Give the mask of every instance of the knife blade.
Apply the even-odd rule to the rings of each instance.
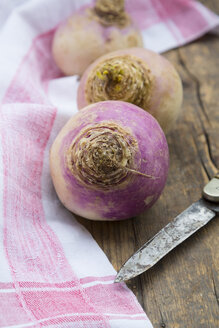
[[[148,241],[136,252],[128,259],[118,272],[114,282],[119,282],[128,280],[144,272],[153,266],[168,253],[206,224],[219,213],[219,172],[203,189],[203,197],[191,205],[163,228],[153,237]]]

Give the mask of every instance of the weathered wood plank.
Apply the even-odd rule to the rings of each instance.
[[[199,0],[200,2],[216,13],[219,14],[219,1],[217,0]]]

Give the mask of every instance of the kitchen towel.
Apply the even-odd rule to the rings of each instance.
[[[77,76],[62,77],[51,56],[51,44],[55,28],[59,23],[87,1],[65,0],[2,0],[0,6],[0,98],[1,102],[0,113],[0,327],[50,327],[93,328],[152,328],[151,323],[134,296],[124,283],[114,284],[115,271],[102,251],[87,231],[60,203],[53,188],[49,171],[49,150],[56,135],[69,118],[77,111],[75,99],[78,83]],[[219,24],[218,17],[199,3],[191,0],[126,0],[126,6],[133,19],[142,31],[145,46],[155,51],[162,52],[186,43],[202,35]]]

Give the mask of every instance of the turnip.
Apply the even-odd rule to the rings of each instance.
[[[173,128],[180,112],[182,101],[182,85],[181,80],[177,72],[170,62],[162,56],[152,51],[141,48],[132,48],[130,49],[119,50],[106,55],[99,58],[87,68],[81,79],[78,90],[78,107],[82,108],[92,103],[107,100],[118,100],[130,102],[144,109],[156,118],[164,131],[166,133]]]
[[[50,162],[51,174],[56,191],[62,203],[71,211],[83,217],[94,220],[117,220],[126,219],[137,215],[152,206],[160,195],[165,185],[168,171],[169,159],[168,147],[165,136],[157,121],[149,113],[130,103],[118,101],[103,101],[88,106],[80,111],[67,122],[56,138],[52,146],[50,154]]]
[[[100,56],[106,53],[119,49],[127,48],[131,47],[142,46],[142,40],[140,32],[138,30],[133,24],[129,15],[125,12],[124,5],[124,0],[96,0],[95,5],[88,5],[84,6],[71,16],[67,21],[60,25],[55,34],[52,47],[52,51],[55,62],[64,74],[68,75],[72,75],[76,74],[81,75],[88,66],[91,63]]]

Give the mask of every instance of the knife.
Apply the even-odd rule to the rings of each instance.
[[[128,280],[137,276],[149,269],[173,249],[206,224],[219,213],[219,171],[214,177],[203,189],[202,198],[195,202],[162,229],[153,237],[148,241],[135,253],[128,259],[118,272],[114,282],[119,282]]]

